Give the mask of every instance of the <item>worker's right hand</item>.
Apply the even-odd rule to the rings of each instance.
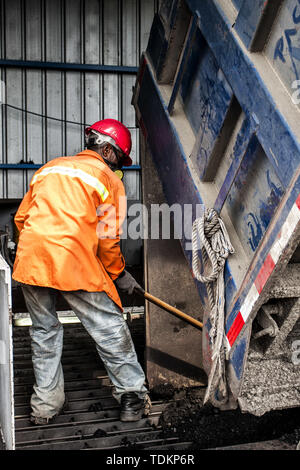
[[[118,278],[114,281],[118,289],[122,292],[132,295],[135,288],[142,290],[142,288],[137,282],[131,274],[125,270],[124,270]]]

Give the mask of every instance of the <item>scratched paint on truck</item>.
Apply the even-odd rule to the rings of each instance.
[[[293,81],[300,79],[300,0],[288,0],[284,2],[272,30],[272,33],[265,50],[265,53],[274,68],[285,85],[288,91],[291,95],[295,92],[295,88],[292,88]]]
[[[255,138],[251,140],[237,176],[227,199],[227,204],[230,217],[250,260],[258,247],[284,194],[284,190],[273,168],[265,154],[258,140]]]
[[[205,172],[216,141],[219,136],[233,96],[232,91],[216,61],[201,32],[197,30],[190,55],[183,78],[180,92],[186,116],[197,138],[197,151],[193,158],[202,178]]]
[[[203,134],[205,131],[205,124],[209,123],[211,132],[214,137],[219,133],[223,115],[225,110],[227,110],[232,94],[232,92],[211,51],[201,33],[200,30],[197,30],[191,53],[182,82],[181,93],[185,111],[188,119],[195,133],[199,132],[199,128],[203,128]],[[219,92],[216,94],[217,85],[219,85]]]
[[[196,35],[181,86],[181,96],[185,113],[195,133],[200,135],[199,148],[194,162],[199,170],[200,176],[203,174],[214,145],[219,135],[233,95],[231,90],[215,58],[202,35],[198,29]],[[228,198],[227,203],[234,226],[245,248],[250,260],[264,235],[284,193],[284,189],[257,139],[253,139],[249,146],[235,182]]]

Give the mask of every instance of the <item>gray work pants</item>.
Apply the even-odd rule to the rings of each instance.
[[[114,302],[103,292],[71,291],[60,291],[87,331],[95,341],[98,353],[105,366],[109,377],[114,387],[113,395],[119,401],[123,393],[133,391],[141,398],[145,397],[147,390],[144,385],[145,381],[145,375],[138,361],[130,332],[121,312]],[[61,364],[61,357],[63,345],[63,329],[56,312],[56,303],[57,291],[50,288],[26,285],[22,284],[22,288],[25,300],[32,322],[30,329],[32,349],[32,358],[35,377],[34,391],[31,398],[32,415],[39,417],[49,418],[59,413],[65,401],[63,372]]]

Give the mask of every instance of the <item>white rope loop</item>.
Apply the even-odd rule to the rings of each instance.
[[[234,249],[231,244],[229,238],[225,225],[214,209],[207,209],[202,217],[194,221],[192,232],[192,249],[193,253],[192,262],[192,267],[194,275],[198,281],[204,283],[213,282],[217,280],[220,270],[224,267],[226,259],[230,254],[234,253]],[[200,263],[198,253],[198,236],[200,241],[200,249],[205,249],[212,266],[212,270],[210,274],[203,275],[200,271]]]
[[[206,284],[211,310],[210,314],[211,328],[209,335],[211,340],[212,348],[212,365],[208,381],[208,385],[204,401],[204,403],[210,400],[213,405],[219,406],[227,402],[228,397],[225,374],[224,324],[225,326],[224,308],[225,304],[224,285],[224,266],[229,254],[236,252],[230,242],[229,236],[225,226],[222,220],[214,209],[207,209],[202,217],[194,221],[192,231],[192,264],[193,274],[199,282]],[[211,272],[205,274],[201,272],[200,261],[198,251],[201,248],[204,272],[204,266],[209,259],[211,266]],[[221,400],[215,400],[215,393],[218,389],[222,396]],[[213,289],[212,283],[216,283],[215,289]],[[198,239],[200,242],[200,247],[198,247]]]

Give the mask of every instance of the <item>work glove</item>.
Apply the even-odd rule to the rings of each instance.
[[[114,281],[118,289],[122,292],[124,292],[130,295],[132,295],[135,288],[140,289],[138,290],[143,290],[141,286],[140,286],[131,274],[125,270],[124,270],[118,278]]]

